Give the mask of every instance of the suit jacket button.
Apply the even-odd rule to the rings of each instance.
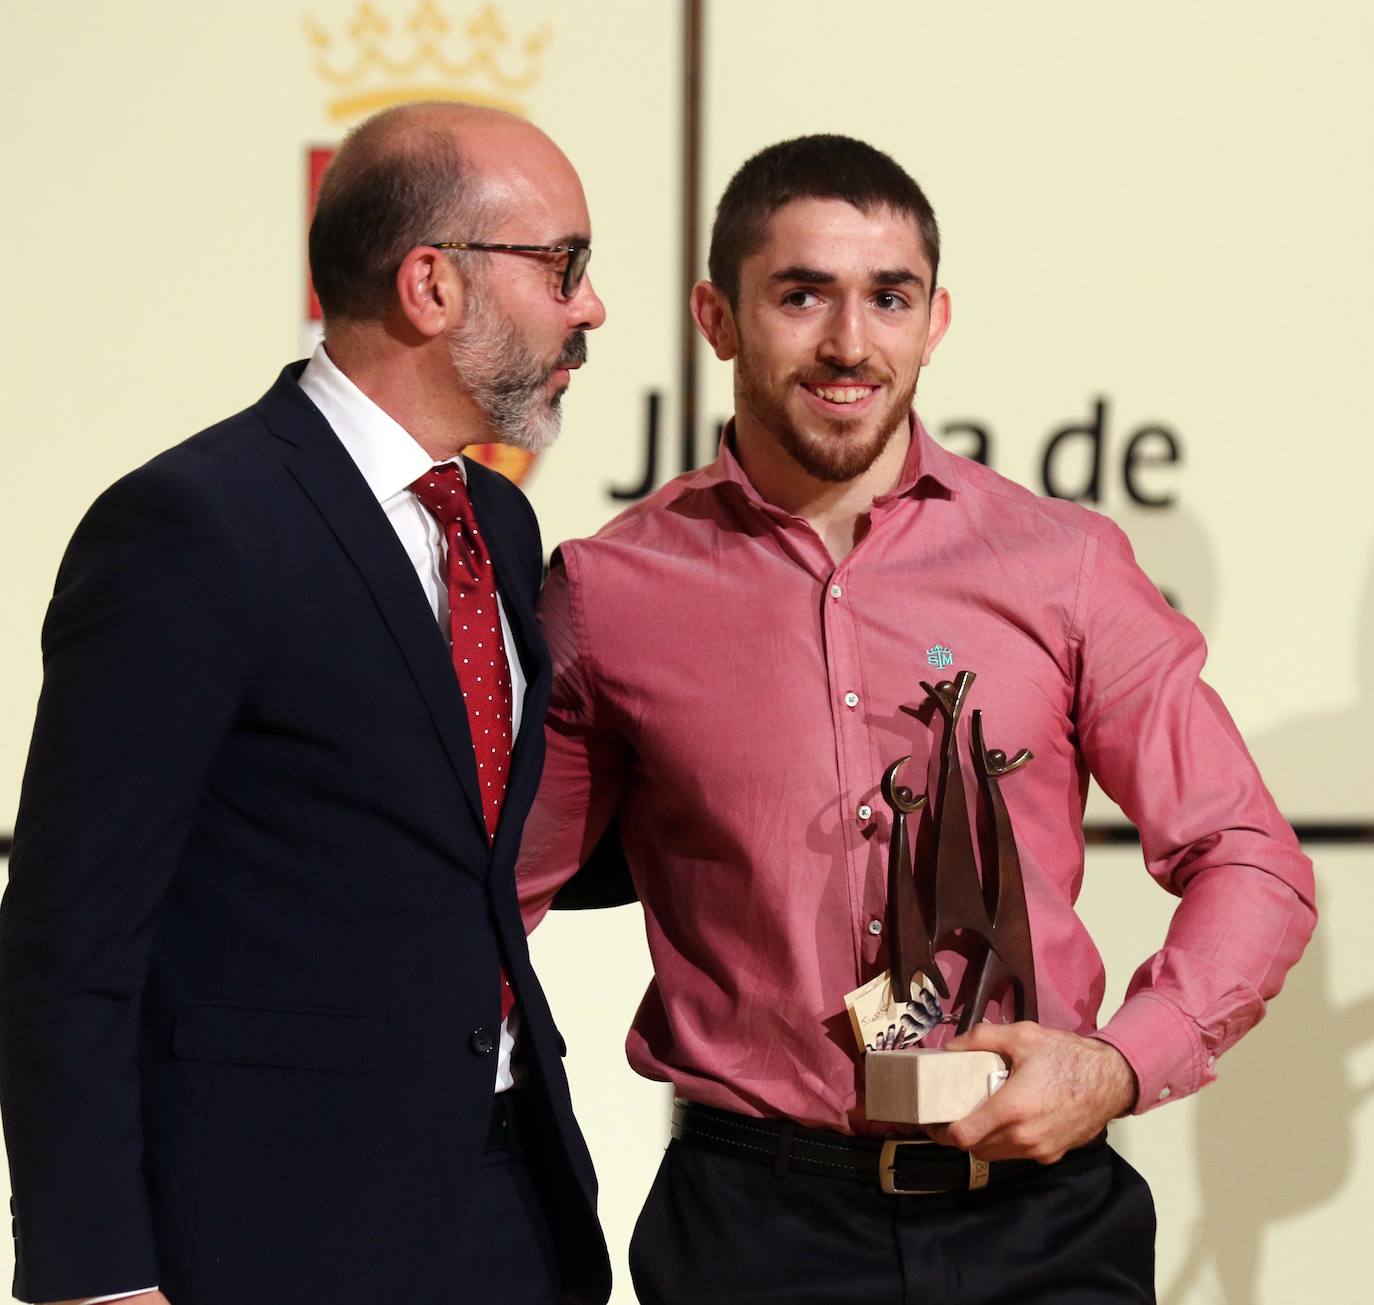
[[[488,1027],[480,1027],[471,1033],[469,1040],[470,1049],[474,1055],[483,1056],[491,1054],[496,1046],[496,1038]]]

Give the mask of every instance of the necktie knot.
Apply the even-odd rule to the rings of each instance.
[[[470,528],[474,525],[471,502],[465,482],[454,464],[449,463],[431,468],[408,487],[442,527],[446,528],[457,522]]]

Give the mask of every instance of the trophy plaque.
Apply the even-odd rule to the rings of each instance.
[[[1001,781],[1033,758],[1024,748],[1012,756],[987,746],[982,711],[973,710],[969,732],[977,792],[979,856],[975,854],[959,748],[961,718],[976,674],[961,670],[954,680],[920,686],[944,719],[944,735],[934,802],[897,781],[908,756],[893,761],[883,776],[882,793],[893,815],[889,852],[887,921],[890,963],[888,973],[850,997],[880,991],[889,1003],[885,1013],[898,1035],[864,1036],[884,1018],[853,1019],[865,1055],[865,1110],[871,1120],[919,1124],[945,1123],[963,1117],[983,1102],[1006,1077],[1006,1064],[992,1052],[953,1052],[914,1045],[937,1023],[957,1021],[957,1033],[965,1033],[982,1020],[993,996],[1006,992],[1016,1020],[1037,1019],[1035,975],[1022,873],[1010,819],[1000,788]],[[934,864],[929,920],[923,912],[916,886],[909,818],[928,806],[934,825]],[[952,995],[934,957],[957,936],[971,960],[959,992]],[[908,1037],[899,1032],[909,1018]],[[894,1019],[890,1012],[907,1009]]]

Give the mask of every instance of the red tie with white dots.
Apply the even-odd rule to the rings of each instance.
[[[467,487],[456,466],[450,463],[433,468],[408,487],[435,518],[446,540],[446,568],[452,660],[463,696],[477,765],[478,785],[489,842],[495,835],[508,782],[512,744],[512,684],[506,657],[496,590],[495,572],[473,510]],[[504,1020],[514,1005],[514,994],[502,970],[502,1016]]]

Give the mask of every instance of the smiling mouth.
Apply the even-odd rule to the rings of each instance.
[[[803,383],[803,388],[817,397],[829,403],[844,406],[860,403],[875,392],[878,387],[874,385],[847,385],[837,386],[808,383]]]

